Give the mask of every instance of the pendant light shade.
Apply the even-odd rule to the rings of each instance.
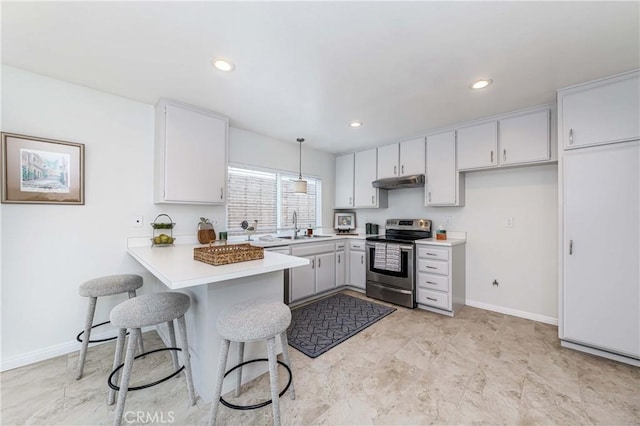
[[[294,181],[294,193],[305,194],[307,193],[307,181],[302,179],[302,175],[301,171],[302,169],[301,150],[302,144],[305,140],[302,138],[298,138],[296,142],[299,142],[299,175],[298,180]]]

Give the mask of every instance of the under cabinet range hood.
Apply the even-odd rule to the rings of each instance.
[[[372,182],[372,186],[376,188],[385,189],[391,189],[412,188],[424,186],[425,182],[425,174],[416,174],[418,175],[413,175],[398,177],[387,178],[376,180]]]

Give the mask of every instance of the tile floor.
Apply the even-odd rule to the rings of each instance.
[[[466,306],[455,319],[423,311],[402,308],[316,359],[311,359],[291,348],[297,399],[280,398],[283,424],[300,425],[320,424],[329,425],[381,424],[385,425],[462,424],[576,425],[587,424],[614,425],[640,425],[640,369],[560,347],[556,327]],[[83,380],[74,380],[78,352],[0,374],[2,425],[105,425],[113,422],[113,407],[106,405],[106,378],[111,368],[114,344],[110,343],[90,348]],[[199,400],[195,407],[188,406],[184,376],[179,376],[154,388],[129,393],[124,424],[207,424],[209,405]],[[251,411],[234,411],[221,406],[218,416],[219,424],[256,425],[271,424],[271,406]],[[152,375],[134,374],[133,384],[160,377],[172,368],[164,352],[141,360],[148,367],[135,370],[153,371]],[[268,398],[268,374],[248,384],[240,399],[228,398],[231,402],[249,403]],[[146,350],[163,346],[156,332],[144,334]]]

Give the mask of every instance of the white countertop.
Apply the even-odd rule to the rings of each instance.
[[[234,263],[226,265],[214,266],[193,259],[193,249],[203,245],[195,244],[178,244],[168,247],[135,246],[130,244],[126,251],[168,287],[172,289],[177,289],[206,284],[214,283],[302,266],[309,264],[309,259],[264,251],[264,259]]]
[[[430,245],[449,246],[454,246],[466,243],[466,239],[461,239],[447,238],[447,240],[438,240],[435,238],[430,238],[426,239],[415,240],[415,244]]]

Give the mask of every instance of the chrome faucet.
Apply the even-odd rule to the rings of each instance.
[[[298,238],[298,233],[299,231],[298,226],[297,213],[294,209],[293,213],[293,217],[294,233],[293,238],[296,239]]]

